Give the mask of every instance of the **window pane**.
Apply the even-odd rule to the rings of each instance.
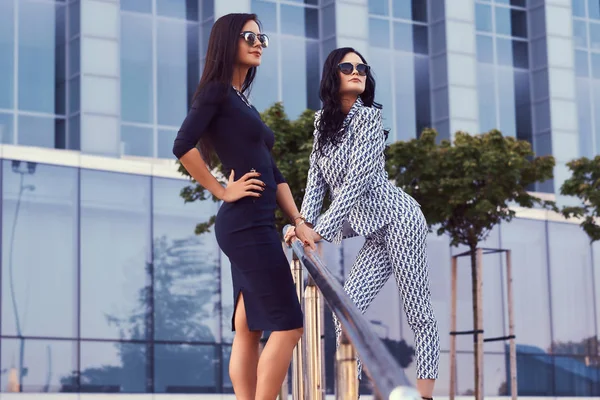
[[[592,76],[593,78],[600,79],[600,54],[596,53],[591,53],[591,66],[592,72],[591,70]]]
[[[506,317],[503,292],[504,288],[503,279],[504,275],[502,271],[503,259],[501,253],[483,255],[483,274],[482,281],[486,288],[482,303],[484,337],[499,337],[507,334],[505,324]],[[458,330],[472,329],[473,323],[473,307],[471,277],[471,261],[469,256],[458,258],[457,279],[457,287],[458,291],[457,302],[457,324]],[[486,240],[480,243],[480,247],[496,249],[500,248],[500,240],[499,227],[495,227]],[[457,339],[457,350],[462,351],[473,351],[473,335],[459,335]],[[505,343],[496,341],[485,344],[485,351],[496,352],[503,352],[505,348]],[[451,250],[453,254],[463,253],[469,250],[466,246],[461,245],[457,248]],[[472,385],[472,373],[468,384]]]
[[[3,217],[2,226],[2,335],[12,335],[74,337],[76,330],[77,213],[77,173],[76,169],[25,162],[4,160],[3,165],[2,212]],[[31,243],[35,243],[35,251],[32,251]]]
[[[551,341],[550,313],[548,279],[548,260],[546,246],[546,230],[544,221],[517,218],[508,223],[501,225],[502,247],[511,249],[511,253],[514,301],[515,330],[518,352],[523,353],[549,352]],[[532,314],[531,310],[538,310]],[[523,307],[517,305],[528,305]]]
[[[217,384],[216,380],[217,372],[220,367],[220,359],[217,355],[218,346],[168,345],[162,345],[156,344],[155,349],[155,393],[217,393]]]
[[[218,204],[209,199],[201,202],[185,203],[179,194],[183,188],[189,185],[189,181],[157,178],[153,179],[154,280],[155,340],[219,342],[220,306],[220,280],[219,276],[220,252],[213,231],[197,236],[194,232],[196,223],[207,221],[218,212]]]
[[[589,26],[590,32],[590,48],[594,50],[600,50],[600,24],[593,23],[589,23],[590,27]]]
[[[146,13],[152,13],[152,0],[120,0],[121,10],[132,11]]]
[[[56,138],[58,136],[64,136],[64,120],[44,117],[40,117],[24,116],[22,115],[18,117],[19,119],[19,126],[18,130],[17,143],[21,145],[51,148],[55,148]],[[62,125],[59,121],[63,121]]]
[[[30,340],[4,339],[0,341],[1,350],[1,367],[2,371],[0,383],[3,392],[13,391],[9,389],[12,379],[16,378],[17,382],[21,382],[21,388],[23,392],[47,392],[54,393],[63,391],[70,392],[76,390],[76,377],[73,372],[77,370],[77,344],[73,341]],[[23,350],[23,356],[21,359],[21,350]],[[24,373],[19,376],[20,370]]]
[[[321,70],[321,66],[319,58],[319,42],[306,40],[306,51],[307,63],[306,67],[307,71],[307,102],[306,107],[312,110],[318,110],[321,106],[321,102],[319,97],[319,93]]]
[[[529,68],[528,46],[528,42],[514,40],[512,41],[513,53],[513,66],[516,68]]]
[[[269,34],[270,42],[269,47],[262,57],[261,64],[257,71],[251,94],[251,100],[254,105],[260,112],[271,106],[279,100],[279,82],[278,53],[278,47],[277,42],[280,38],[274,34]],[[294,56],[293,63],[299,63]]]
[[[152,19],[145,16],[122,14],[121,23],[121,86],[122,118],[125,121],[153,123],[153,110],[152,47]]]
[[[147,349],[145,344],[109,342],[81,342],[81,392],[112,392],[141,393],[146,392]]]
[[[408,140],[412,138],[416,138],[416,130],[415,77],[415,69],[414,56],[412,53],[394,52],[395,75],[396,115],[397,120],[402,127],[398,127],[395,132],[396,140]],[[387,84],[384,81],[382,86]],[[386,106],[390,108],[391,104]]]
[[[223,362],[222,366],[223,386],[224,388],[228,388],[233,389],[233,386],[229,374],[229,370],[228,366],[230,361],[231,352],[232,348],[230,346],[222,345],[222,358]],[[326,378],[326,382],[330,382],[329,378]]]
[[[600,19],[600,2],[597,0],[588,0],[588,17],[592,19]]]
[[[0,1],[0,54],[3,54],[0,58],[0,108],[13,108],[14,86],[14,75],[13,68],[14,60],[13,56],[14,50],[14,35],[13,0]]]
[[[589,75],[588,56],[588,51],[576,50],[575,53],[575,67],[577,76],[586,77]]]
[[[413,0],[393,0],[392,5],[393,11],[393,15],[395,18],[399,18],[403,19],[412,20],[412,6]]]
[[[502,132],[504,136],[509,136],[516,137],[516,125],[515,102],[515,92],[514,69],[500,68],[497,71],[498,86],[499,114],[499,125],[497,128]]]
[[[24,0],[19,3],[19,108],[24,110],[51,113],[64,112],[64,104],[60,105],[56,102],[56,83],[65,79],[60,73],[64,70],[64,58],[59,56],[65,52],[58,48],[65,43],[56,43],[56,37],[64,37],[64,6],[50,2],[33,2]]]
[[[496,25],[495,28],[497,33],[510,36],[512,34],[511,19],[511,9],[504,7],[495,7],[495,21]]]
[[[390,29],[389,24],[391,23],[387,20],[378,19],[374,18],[369,18],[369,44],[376,47],[385,48],[390,48]]]
[[[153,129],[151,128],[123,125],[121,127],[121,145],[123,154],[144,157],[154,157],[153,133]]]
[[[157,10],[157,14],[163,16],[185,19],[197,21],[198,19],[198,0],[157,0],[156,4]]]
[[[76,0],[72,2],[68,1],[69,25],[69,36],[70,34],[69,40],[75,36],[80,34],[81,14],[80,0]]]
[[[409,23],[399,22],[394,22],[393,26],[394,30],[394,48],[397,50],[409,52],[413,53],[413,24]]]
[[[187,108],[187,69],[186,22],[182,22],[166,20],[158,20],[157,25],[157,78],[158,124],[163,125],[180,126],[186,116]]]
[[[394,92],[390,84],[384,84],[385,82],[389,83],[392,82],[392,68],[390,50],[371,49],[370,52],[370,60],[372,67],[372,72],[377,83],[379,83],[377,86],[375,101],[383,105],[383,111],[384,119],[388,118],[383,124],[391,127],[393,123],[393,102],[392,97]],[[392,136],[397,132],[391,132]]]
[[[290,119],[294,120],[307,108],[307,81],[306,68],[307,62],[306,51],[306,40],[298,38],[285,38],[285,46],[281,47],[283,64],[287,66],[282,71],[283,77],[282,81],[286,83],[282,86],[283,98],[283,102],[286,112]]]
[[[514,70],[515,88],[515,106],[517,138],[531,141],[532,129],[531,102],[531,88],[529,71],[519,70]]]
[[[573,20],[573,27],[574,43],[576,47],[582,47],[587,48],[587,24],[585,21]]]
[[[145,339],[147,334],[146,317],[148,302],[147,294],[149,282],[148,274],[150,249],[149,243],[150,227],[150,178],[142,176],[91,170],[81,170],[81,335],[86,338],[119,339]]]
[[[429,57],[418,55],[415,58],[415,86],[416,120],[416,124],[417,136],[421,133],[424,128],[431,127],[431,119],[430,70],[429,72],[430,62]]]
[[[282,33],[311,38],[319,38],[318,25],[318,10],[316,9],[281,4],[280,8],[281,18],[281,29]]]
[[[494,63],[493,46],[493,41],[492,37],[488,36],[481,35],[477,35],[476,39],[477,51],[477,59],[479,62],[490,63]]]
[[[370,14],[381,15],[387,16],[389,13],[389,4],[388,0],[369,0],[369,12]]]
[[[272,32],[277,33],[277,16],[276,3],[266,2],[258,0],[251,0],[251,9],[253,13],[257,14],[262,25],[262,30],[267,33]]]
[[[589,158],[593,157],[593,136],[594,136],[592,120],[591,95],[592,90],[597,86],[596,80],[591,86],[588,79],[576,79],[576,91],[577,111],[579,134],[579,143],[580,155]]]
[[[550,396],[554,395],[554,384],[553,357],[542,352],[538,354],[522,354],[520,346],[517,346],[517,362],[518,384],[518,394],[521,396]]]
[[[527,16],[525,11],[518,10],[512,9],[511,12],[511,32],[512,36],[516,37],[527,38]]]
[[[172,150],[174,141],[177,134],[177,130],[158,130],[158,138],[157,157],[162,158],[173,159],[174,157]]]
[[[554,359],[555,396],[596,396],[600,395],[599,386],[600,378],[599,374],[600,370],[597,365],[590,365],[589,360],[584,357],[576,357],[556,356]]]
[[[572,5],[573,15],[576,16],[581,17],[585,17],[585,4],[586,0],[572,0]]]
[[[511,39],[497,38],[496,37],[497,55],[497,63],[500,65],[513,67],[513,48]]]
[[[9,114],[0,113],[0,143],[5,144],[13,144],[13,116]]]
[[[476,16],[476,30],[486,32],[492,32],[492,23],[491,6],[483,4],[477,3],[475,8]]]
[[[595,336],[591,257],[591,250],[588,237],[578,225],[570,224],[549,222],[548,226],[549,242],[549,258],[551,270],[551,288],[554,341],[552,345],[554,354],[575,354],[584,355],[589,354],[588,341]]]
[[[478,84],[479,114],[479,130],[483,132],[499,128],[496,119],[496,105],[495,74],[493,65],[481,64],[477,64],[478,72],[477,76]]]

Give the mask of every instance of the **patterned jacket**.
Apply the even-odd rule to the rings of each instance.
[[[325,240],[339,244],[342,239],[359,235],[366,236],[376,231],[385,225],[405,208],[419,206],[414,199],[390,182],[385,167],[385,137],[382,121],[381,109],[374,107],[366,107],[360,97],[352,107],[342,124],[346,134],[338,147],[332,146],[325,149],[325,157],[315,151],[319,132],[317,128],[321,112],[317,112],[315,116],[314,144],[310,159],[310,165],[305,193],[301,209],[301,213],[314,228]],[[332,200],[329,209],[318,218],[327,190]]]

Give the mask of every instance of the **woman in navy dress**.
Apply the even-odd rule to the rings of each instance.
[[[303,317],[291,273],[275,224],[275,211],[278,205],[292,220],[300,215],[292,197],[290,189],[270,154],[274,143],[274,134],[262,121],[258,112],[249,102],[244,94],[250,86],[260,64],[263,49],[268,46],[268,37],[260,32],[257,16],[250,14],[230,14],[220,18],[215,22],[210,35],[204,70],[190,110],[174,142],[173,152],[196,181],[223,202],[216,217],[215,230],[218,245],[231,261],[234,301],[234,314],[232,318],[232,328],[235,332],[229,368],[229,372],[237,399],[276,399],[290,364],[293,349],[302,335]],[[224,188],[209,171],[211,155],[214,151],[229,174],[228,184]],[[269,339],[259,358],[259,341],[264,330],[271,332]]]

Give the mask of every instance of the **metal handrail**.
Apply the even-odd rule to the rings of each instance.
[[[298,239],[294,239],[291,246],[293,251],[300,262],[306,269],[328,305],[340,322],[342,329],[341,348],[345,344],[351,344],[349,351],[347,347],[338,349],[337,360],[347,360],[353,357],[352,346],[356,350],[363,364],[363,369],[370,379],[379,398],[393,400],[420,400],[421,396],[411,384],[401,368],[380,339],[374,332],[367,320],[345,292],[342,286],[317,254],[309,249],[305,249],[303,245]],[[354,361],[352,370],[346,369],[344,374],[348,379],[348,374],[356,377],[356,365]],[[289,229],[289,225],[284,228],[284,233]],[[302,379],[300,376],[293,379]],[[355,381],[348,384],[354,385]],[[309,347],[307,351],[313,351]],[[354,390],[358,390],[358,386]]]

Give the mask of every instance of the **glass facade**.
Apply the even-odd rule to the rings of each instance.
[[[194,236],[194,224],[215,214],[219,204],[208,201],[184,204],[179,196],[185,180],[5,159],[0,162],[2,195],[0,218],[2,222],[0,351],[1,389],[6,392],[11,371],[27,370],[21,378],[23,392],[219,393],[232,391],[228,375],[228,364],[232,335],[230,325],[232,306],[229,265],[218,249],[213,233]],[[583,231],[575,224],[520,218],[496,228],[481,246],[512,249],[513,282],[520,396],[600,396],[600,363],[598,341],[600,298],[600,246],[591,246]],[[415,378],[414,339],[404,315],[394,280],[390,280],[365,314],[410,377]],[[450,256],[466,249],[449,247],[448,238],[429,235],[432,297],[440,328],[442,354],[436,396],[447,396],[449,378]],[[504,256],[487,254],[484,259],[484,329],[486,338],[508,335]],[[485,395],[493,396],[508,395],[508,349],[504,342],[485,343]],[[458,328],[467,329],[472,324],[471,309],[470,265],[467,258],[459,260]],[[344,242],[341,255],[337,246],[325,245],[326,263],[341,276],[348,274],[363,239],[356,238]],[[472,394],[472,338],[461,335],[458,339],[458,395]],[[336,346],[330,314],[326,318],[327,388],[333,390],[333,353]]]
[[[216,213],[217,204],[210,202],[184,204],[178,194],[187,181],[2,159],[2,263],[0,360],[2,371],[24,368],[27,372],[21,379],[23,392],[183,392],[200,393],[222,391],[221,357],[227,345],[221,345],[221,318],[220,253],[213,234],[194,236],[196,219]],[[9,373],[3,372],[0,385],[5,392]]]
[[[66,148],[68,144],[67,93],[75,94],[77,90],[69,81],[71,74],[69,62],[72,56],[69,47],[71,33],[76,23],[67,17],[73,12],[74,5],[52,0],[3,0],[0,6],[0,143],[56,148]]]
[[[579,129],[579,148],[581,156],[592,157],[600,153],[600,20],[600,3],[592,0],[573,0],[573,39],[575,50],[576,89]]]
[[[194,92],[199,79],[200,26],[198,4],[198,0],[178,1],[156,0],[158,1],[121,1],[121,141],[123,154],[148,157],[171,158],[171,148],[178,129],[186,114],[191,96]]]
[[[419,0],[406,1],[370,0],[369,5],[369,59],[377,83],[376,90],[376,101],[383,105],[384,125],[390,130],[389,141],[406,140],[415,139],[423,129],[431,126],[431,111],[429,61],[429,44],[427,2]]]
[[[251,100],[260,112],[277,102],[283,102],[287,114],[290,118],[295,119],[308,108],[315,110],[320,109],[320,101],[318,96],[321,67],[319,45],[319,0],[295,1],[261,0],[251,0],[251,12],[257,14],[262,24],[262,30],[270,37],[270,45],[265,51],[253,86]]]
[[[485,132],[497,128],[506,136],[511,136],[532,142],[529,58],[527,12],[524,1],[493,1],[477,0],[475,4],[475,15],[479,112],[479,121],[480,131]]]

